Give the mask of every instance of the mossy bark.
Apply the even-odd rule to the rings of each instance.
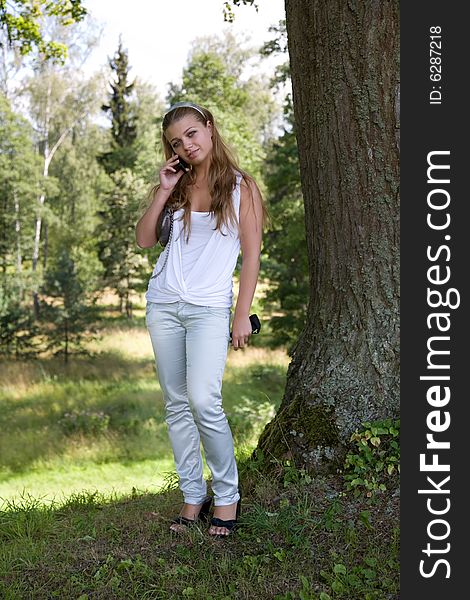
[[[399,409],[399,5],[395,0],[286,0],[286,14],[296,128],[306,219],[306,249],[309,261],[310,285],[306,325],[292,353],[284,399],[276,417],[263,432],[258,445],[267,458],[290,459],[312,471],[330,470],[341,462],[350,434],[364,421],[398,416]]]

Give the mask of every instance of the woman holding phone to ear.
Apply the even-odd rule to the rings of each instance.
[[[249,175],[242,171],[218,131],[211,111],[191,102],[180,102],[170,107],[162,121],[162,140],[166,161],[159,173],[159,183],[151,191],[151,204],[136,226],[136,243],[143,248],[153,247],[157,243],[156,222],[166,203],[174,209],[171,239],[157,262],[147,290],[146,324],[152,341],[158,375],[166,406],[166,420],[184,502],[180,515],[173,520],[170,529],[180,533],[200,519],[208,519],[213,497],[207,495],[200,445],[202,441],[207,464],[211,472],[214,497],[214,513],[208,533],[217,537],[228,536],[235,527],[240,512],[241,498],[232,435],[222,404],[221,387],[230,338],[230,320],[233,297],[232,278],[240,251],[242,255],[239,291],[232,323],[232,345],[236,351],[246,346],[252,331],[249,314],[258,278],[263,228],[267,219],[267,212],[257,185]],[[190,168],[177,166],[181,158]]]

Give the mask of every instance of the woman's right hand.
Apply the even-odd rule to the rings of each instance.
[[[169,159],[165,162],[159,173],[160,185],[161,189],[168,191],[172,191],[175,186],[179,180],[187,171],[177,170],[175,168],[179,160],[179,156],[176,154]]]

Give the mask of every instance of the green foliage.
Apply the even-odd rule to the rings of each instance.
[[[343,474],[347,490],[353,490],[356,496],[365,493],[367,497],[371,497],[373,493],[382,492],[396,485],[400,467],[400,450],[399,441],[400,421],[387,419],[379,421],[363,423],[363,429],[354,431],[350,440],[355,443],[356,452],[347,454],[344,465]]]
[[[167,100],[171,104],[178,101],[189,100],[207,107],[213,113],[222,134],[238,157],[241,167],[252,175],[263,186],[263,179],[265,151],[262,138],[269,134],[269,128],[275,112],[275,105],[267,84],[258,78],[253,77],[245,81],[240,77],[246,60],[253,55],[252,51],[242,49],[233,36],[228,35],[216,41],[205,38],[198,40],[194,44],[187,67],[183,71],[181,85],[171,84]]]
[[[73,411],[64,413],[63,417],[59,420],[59,424],[64,432],[68,434],[82,433],[95,435],[107,431],[110,420],[110,416],[102,411],[94,411],[82,410],[80,411]]]
[[[135,107],[132,100],[134,84],[128,82],[129,70],[128,52],[123,47],[120,39],[117,53],[109,62],[114,78],[110,83],[111,91],[108,105],[103,105],[102,110],[111,116],[111,149],[100,156],[100,160],[109,175],[118,170],[127,168],[132,169],[136,160],[136,151],[135,144],[137,133]]]
[[[0,280],[0,355],[35,356],[38,350],[36,338],[38,330],[32,318],[31,309],[27,301],[27,294],[31,292],[33,280],[29,264],[25,260],[32,253],[31,199],[35,197],[43,181],[40,170],[40,161],[34,150],[32,129],[28,122],[12,110],[6,98],[0,94]]]
[[[108,586],[113,590],[117,591],[125,584],[124,579],[143,581],[149,580],[153,574],[153,570],[143,561],[141,555],[136,555],[134,558],[120,559],[115,558],[112,554],[108,554],[105,561],[96,571],[93,576],[93,579],[98,582],[105,581]]]
[[[96,257],[97,252],[93,236],[97,189],[100,185],[100,170],[96,162],[96,148],[101,145],[96,126],[91,125],[91,112],[97,108],[98,91],[95,79],[85,81],[68,67],[64,67],[39,61],[32,76],[27,79],[25,88],[28,93],[29,113],[39,138],[38,153],[41,157],[44,171],[47,175],[43,193],[36,204],[35,219],[31,221],[29,234],[34,241],[35,307],[37,317],[41,312],[37,295],[41,283],[49,267],[56,269],[59,258],[65,247],[75,264],[75,270],[80,273],[80,283],[84,294],[94,287],[100,267]],[[64,357],[68,355],[68,340],[63,347],[60,338],[68,339],[68,322],[60,308],[61,301],[55,301],[44,307],[41,317],[51,316],[55,324],[50,327],[44,326],[48,342],[55,349],[64,348]],[[79,319],[84,320],[85,314]]]
[[[149,167],[148,150],[152,143],[151,139],[146,138],[145,142],[137,141],[138,127],[138,115],[142,113],[142,107],[134,100],[134,83],[128,83],[129,73],[128,55],[120,40],[116,55],[110,62],[115,78],[111,85],[110,103],[101,107],[111,115],[111,149],[99,155],[98,159],[110,176],[109,186],[102,198],[102,209],[97,212],[100,220],[96,229],[98,236],[98,255],[104,269],[103,284],[115,290],[119,297],[121,313],[125,311],[128,318],[132,318],[132,304],[130,298],[132,291],[141,286],[141,280],[147,276],[147,262],[138,249],[135,240],[135,223],[139,206],[146,193],[146,187],[139,175],[148,173]],[[148,105],[150,100],[148,93],[145,99]],[[155,127],[152,132],[156,134]],[[136,164],[138,168],[134,171]]]
[[[229,72],[225,57],[215,51],[193,49],[188,66],[184,68],[182,86],[173,85],[170,89],[170,95],[171,103],[181,100],[190,95],[197,98],[203,105],[209,102],[214,106],[219,106],[234,109],[241,109],[247,101],[247,95],[243,87],[237,80],[236,75]]]
[[[279,21],[278,25],[271,26],[268,30],[271,33],[275,34],[274,38],[264,43],[260,50],[261,57],[262,56],[268,57],[272,55],[281,54],[287,57],[288,53],[287,31],[286,26],[286,20],[284,19]],[[289,62],[287,59],[285,62],[278,65],[276,67],[274,76],[271,81],[272,87],[279,88],[286,84],[290,81],[290,71]],[[286,97],[286,108],[291,106],[292,97],[289,92]]]
[[[65,45],[54,41],[45,41],[42,29],[42,25],[45,18],[54,18],[62,25],[67,26],[83,20],[87,13],[86,9],[82,4],[82,0],[35,0],[31,2],[23,0],[0,0],[0,47],[5,45],[18,48],[22,55],[29,54],[35,48],[47,59],[57,59],[62,62],[67,56],[67,49]]]
[[[309,278],[303,198],[301,193],[297,146],[294,132],[285,130],[282,136],[270,145],[266,163],[266,179],[267,193],[272,220],[272,226],[265,236],[265,250],[267,257],[263,267],[263,273],[270,280],[271,285],[265,296],[265,304],[279,307],[281,314],[273,316],[270,322],[275,338],[275,345],[287,344],[290,348],[294,344],[303,328],[307,311]]]
[[[145,274],[146,263],[135,242],[135,218],[140,200],[144,197],[146,189],[145,184],[129,170],[119,170],[111,174],[112,189],[103,197],[102,208],[98,213],[100,220],[96,230],[98,240],[99,258],[104,268],[104,283],[116,291],[121,301],[121,312],[125,311],[128,318],[132,317],[131,293]]]
[[[266,309],[273,306],[278,314],[272,317],[270,324],[273,334],[273,346],[286,345],[290,353],[304,326],[309,294],[309,274],[303,198],[301,188],[298,153],[291,94],[287,92],[284,105],[285,126],[282,134],[268,146],[265,168],[265,179],[272,221],[272,226],[265,236],[264,248],[267,258],[263,265],[263,273],[271,282],[264,301]],[[281,21],[277,27],[271,27],[270,31],[275,34],[274,39],[265,43],[261,51],[262,56],[270,56],[274,54],[287,54],[287,38],[285,21]],[[275,75],[271,81],[272,88],[278,89],[290,80],[289,62],[287,61],[277,68]]]
[[[15,284],[13,277],[3,276],[0,283],[0,355],[20,357],[33,357],[37,355],[40,349],[37,338],[40,332],[37,323],[34,321],[30,306],[21,301],[22,290],[18,283]]]
[[[332,532],[336,532],[340,530],[343,524],[343,508],[340,502],[335,498],[328,507],[325,511],[323,517],[323,522],[326,530]]]
[[[393,592],[396,586],[395,582],[388,577],[384,577],[380,572],[383,568],[378,562],[376,557],[371,555],[364,558],[361,564],[349,567],[342,563],[335,563],[329,571],[324,569],[320,571],[321,576],[326,582],[331,590],[331,596],[325,593],[324,599],[335,598],[348,600],[351,598],[360,598],[366,600],[380,600],[384,598],[384,594]]]
[[[135,100],[134,108],[136,119],[136,126],[137,136],[134,144],[136,152],[136,160],[133,170],[134,175],[138,178],[146,182],[152,182],[156,177],[161,134],[159,119],[164,111],[164,103],[157,95],[153,87],[138,80],[134,83]]]
[[[62,354],[66,363],[70,354],[86,352],[84,345],[85,338],[91,339],[92,329],[90,319],[90,313],[86,301],[87,300],[85,291],[76,268],[76,264],[68,249],[64,247],[56,258],[53,265],[49,267],[45,274],[41,292],[46,295],[41,315],[44,325],[44,331],[47,338],[47,350],[51,350],[56,354]]]
[[[235,14],[232,7],[238,7],[243,4],[243,5],[247,5],[254,6],[257,12],[258,10],[258,6],[255,2],[255,0],[232,0],[224,2],[223,11],[224,22],[225,21],[232,23],[235,19]]]
[[[307,485],[311,483],[312,479],[308,472],[303,468],[298,469],[290,460],[286,460],[283,464],[283,483],[286,488],[293,484],[298,485]]]
[[[94,126],[88,125],[78,129],[64,142],[62,150],[57,156],[51,167],[51,171],[57,184],[57,188],[48,198],[49,203],[46,215],[49,228],[48,243],[48,251],[50,258],[46,269],[65,247],[73,258],[83,291],[88,296],[99,290],[102,279],[103,267],[98,257],[98,241],[94,233],[99,222],[97,212],[99,207],[98,198],[109,187],[109,179],[97,162],[92,150],[103,141],[100,131]]]
[[[0,266],[4,273],[22,269],[22,257],[32,252],[31,230],[30,226],[31,216],[31,199],[35,197],[43,183],[41,172],[41,162],[34,149],[32,127],[26,120],[11,109],[10,102],[0,93]]]
[[[305,576],[300,576],[301,587],[298,591],[294,592],[288,592],[285,594],[275,596],[274,600],[331,600],[327,594],[321,593],[319,596],[313,592],[310,582]]]

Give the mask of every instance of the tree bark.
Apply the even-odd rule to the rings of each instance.
[[[51,99],[51,85],[49,79],[47,89],[45,107],[44,121],[42,130],[44,147],[43,150],[44,163],[43,168],[43,176],[45,180],[48,176],[49,160],[48,161],[49,147],[50,108]],[[37,265],[39,260],[39,249],[41,234],[42,217],[41,210],[45,202],[45,192],[41,192],[39,199],[40,210],[36,217],[34,243],[32,261],[32,269],[34,275],[37,269]],[[33,291],[33,299],[34,315],[36,319],[38,319],[40,310],[38,290],[37,287]]]
[[[13,195],[14,199],[15,215],[15,228],[17,252],[17,256],[16,267],[18,275],[20,275],[22,271],[22,260],[21,237],[21,230],[20,211],[20,207],[18,197],[16,190],[14,190]]]
[[[399,6],[396,0],[286,0],[286,19],[293,91],[293,100],[306,220],[306,234],[310,279],[309,301],[306,325],[292,353],[284,398],[277,415],[264,431],[258,445],[267,459],[291,460],[312,472],[329,472],[341,463],[351,434],[362,422],[399,416],[399,24]]]

